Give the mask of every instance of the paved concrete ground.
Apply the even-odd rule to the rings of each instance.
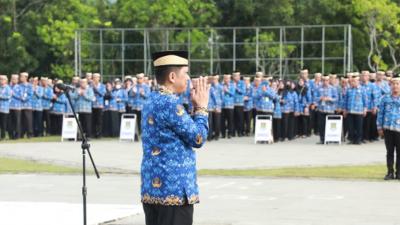
[[[237,168],[263,168],[297,166],[342,165],[381,163],[385,163],[385,150],[383,141],[361,145],[330,145],[326,146],[316,145],[317,137],[313,137],[304,139],[298,139],[293,141],[273,144],[253,144],[253,138],[243,137],[244,138],[222,139],[217,142],[209,142],[202,148],[198,150],[198,169]],[[0,156],[9,156],[54,162],[60,164],[76,165],[80,167],[81,161],[81,156],[80,143],[76,142],[65,142],[63,143],[6,143],[0,144]],[[122,142],[114,141],[91,141],[91,150],[96,163],[100,167],[106,167],[122,169],[132,171],[140,171],[141,156],[142,154],[141,143]]]
[[[345,225],[363,224],[372,225],[400,225],[400,216],[398,212],[400,199],[400,182],[343,181],[337,180],[281,179],[256,179],[209,177],[199,177],[199,183],[201,194],[201,203],[195,207],[195,225],[263,225],[267,224],[282,225],[310,225],[314,224]],[[0,205],[4,202],[62,202],[79,204],[81,200],[81,176],[29,175],[0,175]],[[93,175],[88,178],[88,204],[136,205],[140,207],[139,198],[139,176],[125,176],[107,175],[98,180]],[[133,216],[108,224],[117,225],[144,225],[144,214]],[[13,212],[6,208],[0,213],[13,214],[17,216],[28,214],[20,209]],[[33,225],[35,221],[41,221],[46,214],[46,210],[31,219]],[[1,220],[4,216],[0,217],[0,224],[11,224]]]

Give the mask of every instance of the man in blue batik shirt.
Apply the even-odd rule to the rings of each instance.
[[[145,214],[146,225],[191,225],[193,221],[193,205],[199,202],[196,168],[196,153],[192,148],[200,148],[206,140],[208,132],[208,115],[207,108],[209,96],[209,87],[206,78],[200,77],[192,92],[192,100],[194,108],[194,114],[193,118],[188,114],[178,99],[177,94],[185,92],[188,78],[188,67],[187,52],[175,51],[153,53],[153,61],[157,82],[160,86],[159,90],[151,93],[142,110],[142,126],[143,158],[141,168],[141,198]]]
[[[39,85],[39,77],[34,77],[32,83],[33,94],[32,97],[32,102],[33,130],[34,137],[43,136],[43,112],[42,99],[44,92],[43,88]]]
[[[243,80],[241,80],[241,76],[239,71],[234,71],[232,74],[233,81],[232,83],[234,87],[235,90],[234,95],[234,130],[235,130],[234,137],[236,134],[240,137],[244,135],[244,123],[243,125],[244,119],[243,117],[244,113],[244,98],[246,93],[246,89],[245,84]]]
[[[48,85],[48,78],[46,77],[41,77],[41,85],[44,91],[43,95],[41,100],[43,109],[43,121],[45,125],[46,135],[50,135],[50,115],[51,101],[53,97],[53,88]]]
[[[101,76],[99,73],[95,73],[94,72],[92,80],[93,79],[91,86],[93,90],[95,96],[95,100],[92,105],[93,109],[92,116],[92,127],[94,135],[95,138],[99,138],[102,137],[103,118],[104,98],[106,91],[105,85],[101,83]]]
[[[0,75],[0,140],[4,140],[6,135],[7,123],[7,121],[9,113],[9,109],[10,101],[12,93],[11,89],[7,83],[8,80],[6,75]]]
[[[33,116],[32,105],[33,91],[32,84],[28,82],[28,78],[29,74],[27,72],[23,72],[21,73],[20,74],[20,83],[19,85],[21,89],[22,94],[21,101],[21,137],[22,137],[26,134],[28,138],[32,137],[33,135]]]

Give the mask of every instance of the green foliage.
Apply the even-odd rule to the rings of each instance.
[[[184,43],[189,40],[185,27],[205,27],[205,29],[196,29],[191,32],[190,37],[193,43],[190,48],[191,54],[197,58],[206,59],[211,56],[210,48],[211,44],[225,54],[231,53],[230,47],[216,45],[217,41],[229,40],[229,33],[217,34],[209,28],[215,26],[260,26],[283,25],[320,24],[352,24],[354,69],[364,69],[376,66],[380,69],[398,69],[397,61],[400,42],[400,3],[392,0],[309,0],[305,1],[287,0],[145,0],[65,0],[61,1],[41,0],[0,0],[0,72],[8,74],[25,70],[32,73],[68,78],[73,75],[74,45],[75,30],[79,28],[106,28],[181,27],[183,31],[171,33],[168,38],[172,42]],[[238,34],[238,38],[244,42],[243,48],[237,54],[255,55],[255,39],[245,34]],[[261,57],[280,57],[280,45],[268,44],[261,44],[259,51]],[[99,57],[98,50],[94,51],[95,45],[82,46],[82,56]],[[277,33],[260,32],[260,42],[278,41]],[[282,50],[283,57],[297,54],[299,46],[283,45]],[[272,72],[276,69],[276,64],[259,61],[260,69]],[[166,42],[166,36],[155,31],[151,34],[153,42]],[[335,55],[341,56],[344,50],[327,44],[326,50]],[[126,35],[126,42],[135,42],[135,40],[143,40],[143,34]],[[98,62],[94,61],[84,64],[85,70],[99,70]],[[88,42],[98,42],[98,34],[92,34],[81,38]],[[117,49],[107,49],[103,57],[111,57],[120,54]],[[307,46],[304,54],[319,56],[319,52],[314,48]],[[320,69],[320,64],[313,62],[307,62],[306,66],[314,71]],[[118,35],[104,34],[104,41],[118,40]],[[325,71],[337,70],[339,65],[326,63]],[[336,41],[344,37],[327,31],[327,35]],[[318,39],[320,34],[312,31],[308,37]],[[371,50],[370,34],[374,32],[376,33]],[[136,49],[132,54],[139,54],[141,49]],[[119,67],[114,62],[108,68]],[[210,32],[214,32],[214,39],[210,38]],[[15,1],[15,11],[12,9]],[[166,49],[166,43],[162,48]]]

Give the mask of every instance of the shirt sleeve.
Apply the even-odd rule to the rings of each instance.
[[[208,115],[195,115],[193,119],[187,113],[183,106],[175,102],[171,102],[165,106],[165,111],[163,114],[168,127],[174,131],[181,139],[184,143],[192,147],[199,148],[204,144],[207,137],[208,131]]]

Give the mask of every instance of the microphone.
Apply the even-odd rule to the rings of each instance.
[[[59,89],[65,91],[69,91],[75,89],[75,87],[70,85],[62,84],[64,83],[57,83],[55,86]]]

